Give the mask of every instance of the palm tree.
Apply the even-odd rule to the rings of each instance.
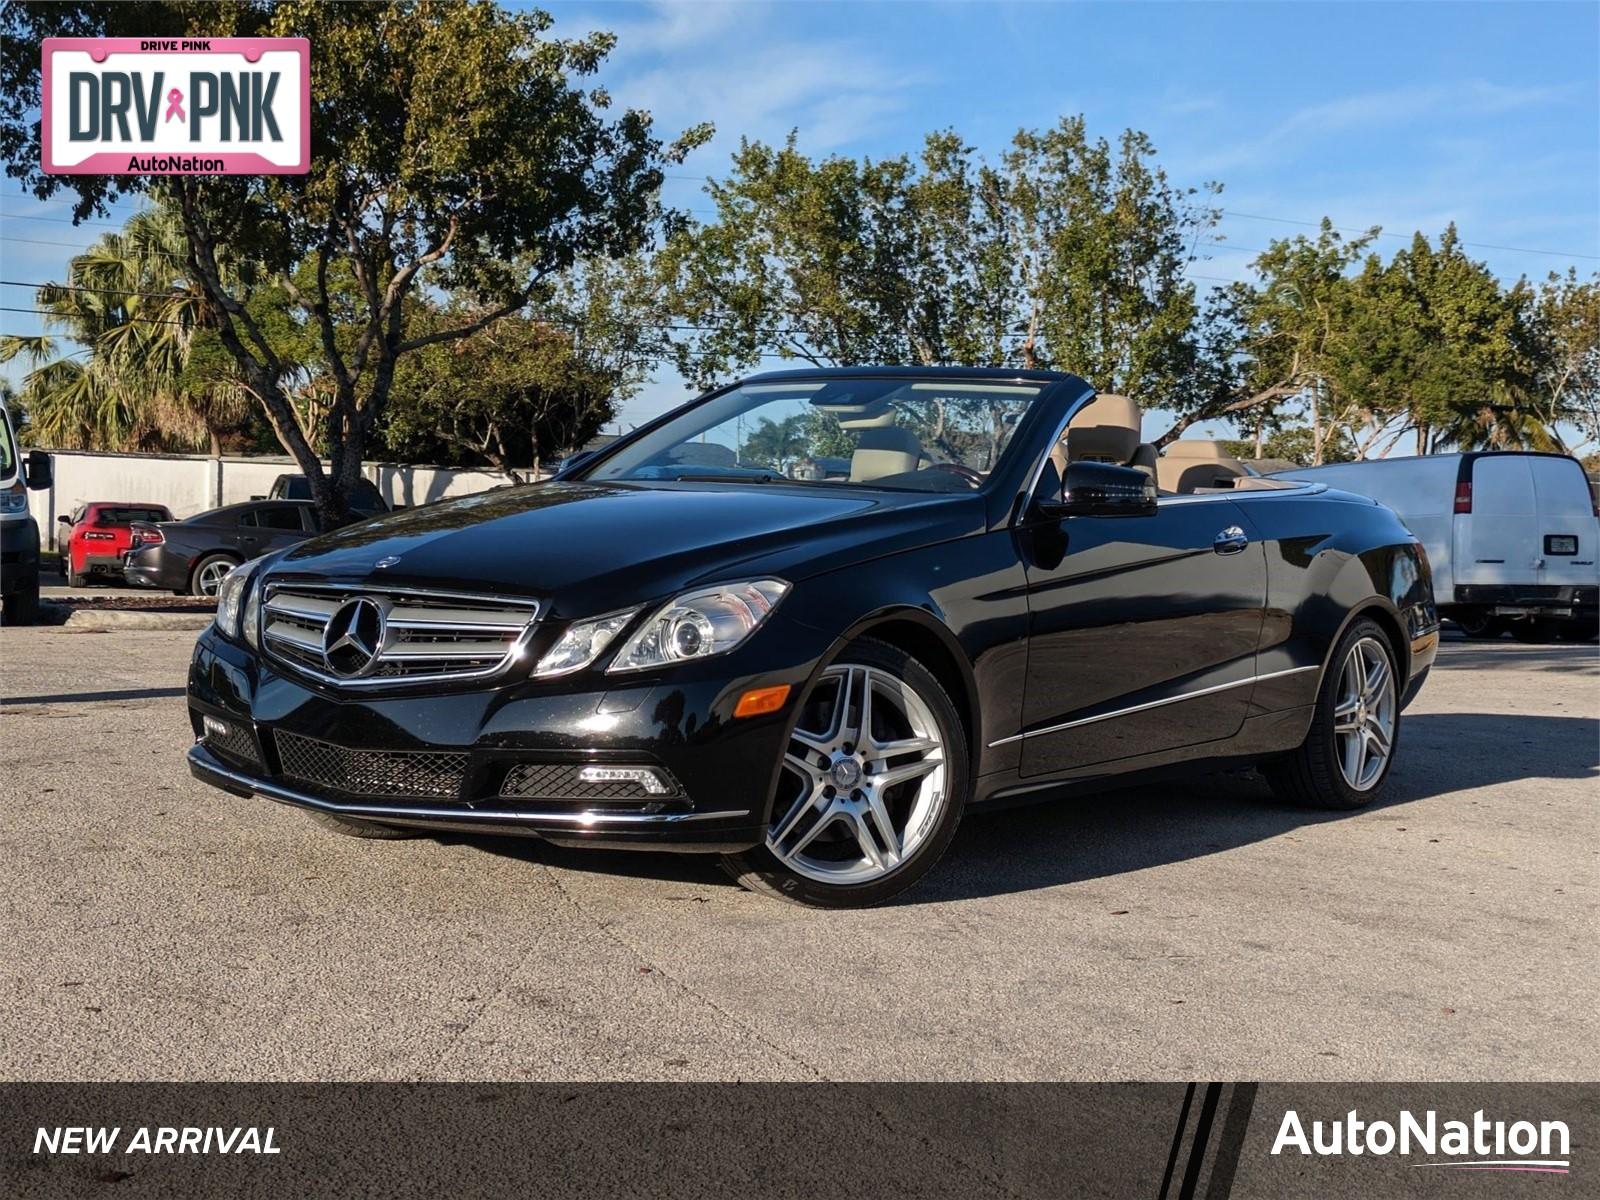
[[[22,357],[33,364],[18,396],[29,412],[31,431],[40,442],[63,447],[126,449],[206,449],[220,454],[222,433],[237,427],[250,412],[250,396],[230,374],[196,379],[188,369],[196,334],[214,325],[202,291],[184,273],[186,241],[178,214],[160,206],[135,214],[120,231],[109,233],[69,262],[67,283],[41,286],[35,298],[51,334],[0,337],[0,362]],[[64,353],[62,340],[80,343],[85,349]]]
[[[1463,451],[1502,450],[1526,450],[1566,453],[1566,448],[1553,426],[1524,404],[1486,402],[1476,407],[1463,407],[1456,410],[1450,422],[1435,431],[1432,447],[1435,451],[1448,446]]]

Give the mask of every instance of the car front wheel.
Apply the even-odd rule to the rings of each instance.
[[[834,908],[870,906],[891,899],[919,881],[942,857],[961,819],[968,793],[969,758],[964,730],[954,705],[933,674],[904,651],[873,639],[854,643],[823,672],[804,699],[785,754],[764,845],[723,859],[725,868],[745,887],[806,905]]]
[[[1324,678],[1308,736],[1298,749],[1262,767],[1277,796],[1305,807],[1348,810],[1364,807],[1378,797],[1387,781],[1398,742],[1401,718],[1395,653],[1386,635],[1373,621],[1359,619],[1340,641]]]

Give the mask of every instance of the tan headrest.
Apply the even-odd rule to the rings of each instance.
[[[1067,455],[1070,462],[1086,458],[1125,464],[1132,460],[1141,442],[1142,415],[1139,406],[1129,397],[1113,394],[1099,394],[1072,418],[1067,427]]]
[[[1210,488],[1246,474],[1243,464],[1227,453],[1218,441],[1196,439],[1174,441],[1166,447],[1157,465],[1158,484],[1164,491],[1179,493],[1191,493],[1200,488]]]
[[[890,427],[895,425],[896,414],[893,408],[886,405],[880,409],[863,411],[859,409],[842,410],[855,414],[849,416],[837,415],[836,419],[840,429],[855,430]]]
[[[1165,457],[1190,461],[1225,461],[1231,463],[1236,462],[1224,449],[1219,442],[1213,440],[1185,439],[1169,443],[1163,452]]]
[[[922,457],[922,445],[914,433],[902,427],[881,425],[862,429],[851,459],[850,481],[861,482],[917,470]]]

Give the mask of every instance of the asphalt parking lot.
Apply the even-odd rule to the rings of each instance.
[[[468,839],[365,842],[332,835],[279,805],[231,798],[191,782],[182,758],[190,738],[180,692],[193,632],[79,633],[68,627],[0,631],[0,851],[5,858],[0,1079],[260,1079],[1572,1079],[1600,1075],[1596,885],[1600,854],[1600,657],[1593,646],[1448,643],[1428,687],[1407,715],[1389,802],[1355,815],[1308,814],[1275,804],[1253,774],[1221,775],[969,819],[937,874],[902,904],[830,915],[742,893],[706,859],[561,850],[535,842]]]

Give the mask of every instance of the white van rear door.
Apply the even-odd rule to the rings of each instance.
[[[1529,584],[1538,581],[1537,505],[1529,456],[1514,454],[1485,454],[1471,461],[1471,511],[1455,516],[1455,584]]]
[[[1597,553],[1600,549],[1600,518],[1596,518],[1586,478],[1579,464],[1570,459],[1559,457],[1529,458],[1537,506],[1536,548],[1542,561],[1539,582],[1556,585],[1594,585],[1600,578]]]

